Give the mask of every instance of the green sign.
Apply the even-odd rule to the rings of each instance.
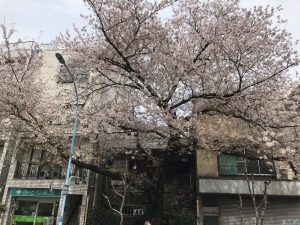
[[[35,223],[43,223],[45,218],[44,216],[39,216],[23,215],[14,215],[12,218],[13,221],[16,222],[34,222],[35,220]]]
[[[12,188],[10,191],[10,195],[13,196],[26,196],[43,197],[60,197],[60,190],[56,190],[56,189],[51,191],[47,189],[40,189],[22,188]]]

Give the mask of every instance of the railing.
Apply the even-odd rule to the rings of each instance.
[[[267,168],[263,168],[259,166],[254,167],[244,166],[246,165],[240,166],[226,165],[222,164],[224,165],[219,165],[219,174],[222,175],[246,175],[263,176],[275,176],[275,170],[273,167]]]
[[[122,212],[124,216],[143,216],[145,213],[146,206],[144,205],[124,205],[123,208]]]
[[[65,167],[60,166],[56,165],[42,164],[38,162],[17,162],[17,166],[16,171],[14,178],[21,179],[64,179],[66,171],[65,172]],[[78,168],[73,169],[70,175],[75,176],[80,178],[79,182],[84,183],[86,183],[87,179],[87,173],[86,169]]]

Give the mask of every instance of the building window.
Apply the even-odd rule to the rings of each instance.
[[[35,201],[33,200],[20,200],[16,199],[16,207],[14,212],[11,218],[13,222],[13,224],[20,225],[29,225],[34,224],[38,225],[47,224],[53,224],[53,221],[56,219],[58,208],[58,202],[54,200],[45,200],[51,202],[43,202],[44,200],[43,199],[39,199]],[[46,223],[47,221],[52,222],[52,223]]]
[[[61,65],[59,70],[58,79],[58,83],[73,83],[73,80],[71,76],[68,72],[64,65]]]
[[[59,71],[57,82],[60,83],[73,83],[73,80],[71,76],[67,70],[64,65],[61,65]],[[74,77],[75,81],[78,82],[83,82],[88,80],[89,76],[87,72],[77,69],[74,73],[72,70]]]
[[[48,152],[36,149],[32,149],[29,153],[27,160],[23,161],[18,161],[17,165],[15,178],[24,178],[45,179],[63,179],[65,175],[64,174],[65,172],[61,166],[54,165],[48,163],[50,157]]]
[[[38,174],[38,169],[40,161],[42,160],[43,153],[44,152],[39,150],[33,149],[31,153],[30,161],[29,162],[29,166],[28,175],[29,177],[36,176],[37,172]]]
[[[219,219],[218,215],[204,215],[204,225],[218,225],[219,223]]]
[[[264,160],[258,159],[260,160],[252,160],[246,159],[243,157],[233,156],[231,155],[221,154],[218,159],[219,169],[219,174],[222,175],[243,175],[247,174],[252,175],[264,175],[271,176],[275,175],[275,171],[273,162],[272,161]]]
[[[187,160],[188,161],[184,161],[180,160],[180,161],[171,162],[168,164],[168,168],[166,171],[167,176],[166,177],[166,182],[165,180],[166,185],[183,185],[192,187],[192,183],[191,182],[193,178],[192,175],[192,170],[191,163]]]
[[[203,208],[202,207],[203,213],[203,224],[206,225],[218,225],[219,223],[219,197],[215,195],[202,195],[201,198],[202,198],[202,202]]]
[[[37,206],[37,202],[31,201],[33,202],[29,201],[17,201],[17,207],[15,213],[15,214],[22,215],[35,215]]]
[[[49,152],[36,149],[32,149],[28,155],[27,160],[21,161],[17,161],[17,166],[15,176],[15,178],[30,179],[64,179],[66,172],[66,167],[56,164],[51,163],[51,156]],[[77,178],[75,184],[76,182],[86,184],[88,176],[86,169],[80,168],[72,164],[71,171],[71,176],[75,176]]]

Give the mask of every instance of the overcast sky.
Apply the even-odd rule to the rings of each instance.
[[[0,23],[4,23],[7,25],[14,24],[14,26],[18,32],[17,36],[26,40],[39,40],[40,43],[48,43],[53,40],[60,32],[64,33],[67,29],[71,30],[74,23],[78,25],[85,24],[84,20],[80,17],[80,13],[86,14],[88,13],[87,9],[82,0],[0,0]],[[287,30],[292,33],[294,40],[300,40],[300,0],[241,0],[242,6],[251,7],[255,5],[267,5],[276,6],[280,5],[284,8],[281,13],[282,17],[288,19],[288,23],[286,26]],[[298,52],[300,52],[300,46],[297,46]]]
[[[73,23],[78,24],[83,24],[84,20],[80,17],[80,13],[88,13],[87,9],[82,0],[0,0],[0,23],[8,25],[13,24],[18,33],[15,35],[23,39],[38,40],[43,43],[48,43],[53,40],[60,32],[64,32],[68,29],[72,30]]]

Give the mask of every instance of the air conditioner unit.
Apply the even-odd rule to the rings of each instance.
[[[278,169],[277,174],[277,179],[284,180],[293,180],[294,176],[293,171],[290,169],[286,169],[287,168],[283,169]]]

